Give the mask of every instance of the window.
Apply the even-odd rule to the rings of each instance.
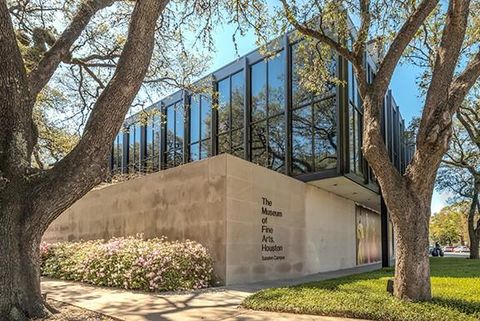
[[[364,160],[362,151],[363,123],[363,115],[362,102],[359,95],[357,78],[351,63],[348,61],[348,88],[349,98],[348,102],[349,132],[349,162],[350,172],[362,176],[364,175]],[[370,69],[367,65],[367,81],[370,81],[370,77],[374,77],[370,74]]]
[[[299,52],[299,44],[292,45],[292,97],[293,101],[292,122],[292,174],[297,175],[331,169],[335,169],[337,165],[337,128],[336,85],[329,82],[321,93],[312,92],[302,85],[302,70],[306,57],[303,57],[304,53]],[[329,66],[331,74],[335,76],[336,70],[336,59],[333,55],[331,58],[332,62]]]
[[[119,174],[123,172],[123,140],[124,138],[123,131],[120,131],[118,135],[116,136],[113,144],[112,153],[112,170],[113,174]]]
[[[194,96],[191,98],[190,113],[190,161],[194,161],[206,158],[211,155],[211,146],[210,142],[211,134],[211,104],[210,99],[204,96]]]
[[[183,146],[184,138],[184,123],[185,117],[183,103],[180,101],[171,105],[166,108],[166,146],[165,150],[166,156],[166,168],[170,168],[179,165],[183,163],[183,156],[184,150]]]
[[[149,119],[147,123],[145,136],[146,144],[145,167],[147,172],[153,171],[157,171],[159,169],[160,151],[161,120],[161,115],[155,112]]]
[[[243,70],[226,78],[218,82],[218,132],[217,136],[218,140],[218,153],[229,153],[242,158],[244,157],[244,152],[243,148],[244,142],[244,115],[245,111],[244,104],[244,77]]]
[[[133,172],[141,170],[141,134],[142,128],[141,124],[137,123],[129,126],[128,130],[129,140],[129,151],[128,158],[129,172]]]
[[[285,87],[285,58],[283,49],[272,58],[261,61],[251,66],[251,73],[252,77],[251,84],[251,101],[252,109],[250,131],[251,129],[251,161],[262,166],[270,168],[277,171],[285,172],[285,144],[286,140],[285,121],[285,99],[284,95]]]

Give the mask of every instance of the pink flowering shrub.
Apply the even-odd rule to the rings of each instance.
[[[106,242],[101,241],[71,242],[60,243],[53,245],[41,244],[42,272],[44,276],[68,280],[81,281],[95,285],[152,291],[170,291],[205,288],[213,284],[213,261],[206,248],[196,242],[191,241],[179,242],[169,242],[165,238],[145,240],[138,236],[125,238],[113,238]]]

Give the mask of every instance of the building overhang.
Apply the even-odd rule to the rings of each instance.
[[[338,177],[327,178],[316,180],[307,181],[306,183],[320,188],[342,197],[352,200],[359,204],[369,208],[378,212],[380,212],[380,195],[376,192],[344,176],[336,176]]]

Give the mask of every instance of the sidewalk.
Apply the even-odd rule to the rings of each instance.
[[[48,279],[42,280],[42,290],[48,294],[48,298],[68,303],[126,321],[161,321],[165,320],[174,321],[212,320],[232,321],[237,320],[246,321],[289,320],[345,321],[349,319],[304,315],[296,315],[284,313],[273,313],[247,310],[238,308],[243,299],[262,288],[286,286],[318,280],[322,280],[370,270],[379,267],[375,265],[333,272],[321,273],[292,280],[271,281],[233,287],[224,287],[192,292],[184,294],[153,294],[98,287],[72,282]]]

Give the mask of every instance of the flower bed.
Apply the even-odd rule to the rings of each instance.
[[[106,242],[102,240],[75,242],[69,242],[53,244],[42,243],[40,250],[41,254],[41,271],[43,276],[67,280],[79,281],[101,286],[118,287],[148,291],[173,291],[204,288],[210,286],[213,282],[213,261],[206,248],[196,242],[188,240],[184,242],[168,241],[164,238],[145,240],[138,236],[125,238],[113,238]]]

